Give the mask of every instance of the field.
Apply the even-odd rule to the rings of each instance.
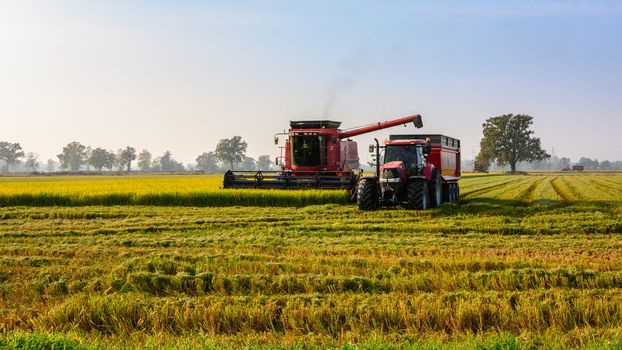
[[[154,176],[54,178],[0,178],[0,347],[95,348],[99,347],[230,348],[268,347],[275,348],[470,348],[493,349],[552,348],[622,348],[622,174],[470,175],[461,180],[461,202],[419,212],[396,208],[364,213],[346,202],[345,193],[326,191],[289,191],[219,190],[220,178],[197,176]]]

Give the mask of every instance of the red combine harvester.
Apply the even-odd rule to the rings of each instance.
[[[422,128],[421,115],[413,115],[362,127],[346,130],[339,130],[341,122],[324,120],[316,121],[290,121],[290,127],[284,147],[281,147],[282,153],[277,159],[277,165],[281,165],[281,171],[272,172],[264,171],[227,171],[224,176],[223,188],[257,188],[302,189],[312,188],[329,189],[346,189],[350,191],[352,200],[356,195],[357,185],[360,175],[357,143],[348,138],[399,125],[405,125],[412,122],[418,128]],[[275,137],[275,144],[278,144],[278,133]]]
[[[425,209],[438,206],[445,201],[455,201],[459,200],[460,156],[460,141],[444,135],[391,135],[389,140],[385,140],[384,145],[380,146],[376,138],[376,145],[370,145],[370,152],[376,151],[376,176],[363,177],[359,180],[357,188],[357,205],[362,210],[374,210],[383,205],[394,205],[403,204],[412,209]],[[380,165],[380,149],[384,149],[384,163]]]

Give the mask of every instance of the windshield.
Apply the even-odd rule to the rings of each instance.
[[[291,138],[293,161],[293,165],[298,166],[319,166],[321,161],[320,158],[320,144],[318,136],[292,136]]]
[[[407,169],[414,167],[416,167],[417,161],[417,156],[420,152],[417,151],[417,146],[413,145],[399,146],[394,146],[388,145],[385,150],[384,163],[395,161],[403,161]]]

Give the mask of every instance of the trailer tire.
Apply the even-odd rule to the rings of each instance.
[[[357,195],[356,201],[359,209],[362,210],[368,211],[377,209],[379,205],[379,199],[378,190],[376,182],[370,179],[361,179],[358,184]]]
[[[428,209],[429,205],[429,198],[427,181],[423,180],[411,180],[408,185],[407,192],[408,190],[408,208],[416,210],[423,210]]]
[[[459,201],[460,197],[459,184],[457,183],[455,183],[454,198],[454,199],[456,202]]]
[[[442,204],[443,200],[442,183],[442,179],[438,172],[434,171],[433,179],[430,183],[430,186],[429,190],[431,190],[430,195],[430,208],[438,207]]]
[[[443,183],[442,187],[443,197],[443,202],[451,202],[452,200],[452,187],[451,183]]]

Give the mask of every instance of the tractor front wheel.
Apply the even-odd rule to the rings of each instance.
[[[411,180],[408,185],[408,208],[418,210],[423,210],[428,209],[429,205],[429,199],[427,181],[423,180]]]
[[[368,210],[376,210],[379,205],[379,201],[378,188],[376,182],[370,179],[361,179],[358,184],[357,195],[356,202],[360,210],[370,211]]]

